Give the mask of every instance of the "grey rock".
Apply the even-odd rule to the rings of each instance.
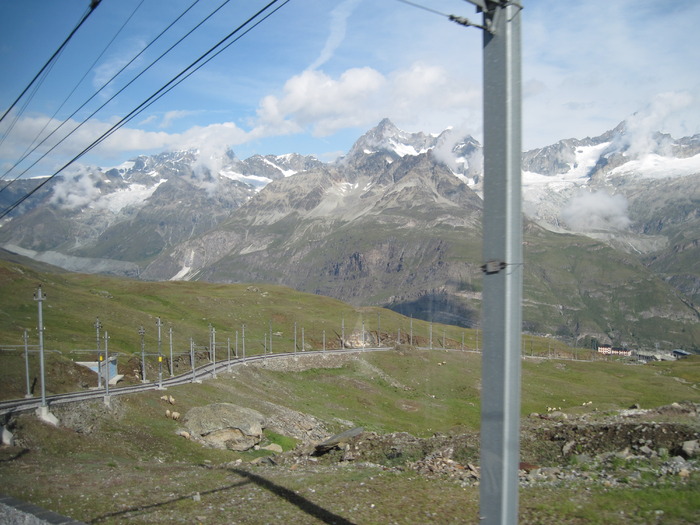
[[[265,424],[265,416],[254,410],[227,403],[216,403],[206,406],[192,408],[187,412],[182,420],[193,439],[214,448],[242,451],[250,449],[261,441]]]

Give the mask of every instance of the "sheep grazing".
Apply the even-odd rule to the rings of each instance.
[[[167,402],[168,400],[168,396],[166,395],[164,395],[160,397],[160,400],[165,401]]]
[[[171,417],[171,411],[168,409],[166,409],[165,414],[166,418],[170,419]]]
[[[181,431],[180,431],[176,434],[188,440],[192,439],[191,438],[191,434],[188,432],[183,430]]]
[[[172,405],[176,404],[175,403],[175,400],[173,396],[171,395],[170,394],[167,398],[167,401]]]
[[[171,413],[171,418],[175,421],[179,420],[180,416],[180,413],[175,411]]]

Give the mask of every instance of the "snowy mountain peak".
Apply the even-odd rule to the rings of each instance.
[[[396,127],[389,119],[385,118],[374,128],[370,130],[357,140],[343,161],[350,162],[359,158],[378,153],[385,153],[394,158],[409,155],[418,155],[427,151],[434,146],[436,138],[421,132],[415,133],[406,132]]]

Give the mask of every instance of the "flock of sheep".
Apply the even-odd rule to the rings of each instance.
[[[171,419],[175,421],[179,420],[181,414],[176,411],[171,411],[170,409],[166,409],[165,414],[166,418]],[[164,395],[159,398],[171,405],[175,405],[175,398],[171,395]]]

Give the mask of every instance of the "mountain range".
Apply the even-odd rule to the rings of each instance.
[[[212,282],[269,282],[340,299],[355,305],[379,305],[419,318],[471,327],[479,327],[481,295],[482,146],[473,138],[449,129],[438,135],[404,132],[385,119],[357,140],[347,155],[330,164],[299,154],[255,156],[241,161],[230,151],[219,157],[204,158],[197,150],[138,157],[113,168],[81,166],[54,178],[13,212],[0,227],[0,245],[7,250],[74,271],[114,274],[147,280],[202,280]],[[618,345],[700,349],[700,215],[700,135],[678,139],[659,133],[641,133],[633,119],[597,137],[565,140],[523,154],[524,264],[524,330],[587,345],[594,340]],[[20,179],[0,193],[0,206],[5,208],[40,181]]]

